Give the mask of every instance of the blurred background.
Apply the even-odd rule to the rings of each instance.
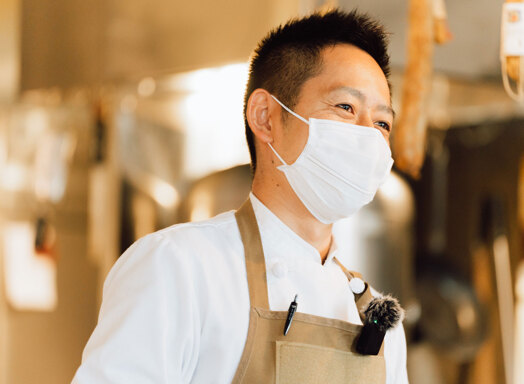
[[[82,350],[96,324],[104,277],[121,253],[140,236],[178,222],[203,219],[239,206],[250,190],[249,156],[244,140],[242,104],[249,54],[268,30],[286,20],[331,5],[368,12],[382,21],[390,33],[394,109],[400,112],[398,133],[393,137],[397,167],[374,201],[351,218],[335,225],[352,270],[360,270],[378,290],[397,294],[407,311],[408,371],[412,384],[480,383],[485,384],[524,384],[524,272],[523,268],[524,210],[524,107],[522,92],[524,72],[524,11],[515,10],[503,17],[503,1],[485,0],[345,0],[326,2],[318,0],[89,0],[1,0],[0,5],[0,384],[69,383],[80,363]],[[406,137],[416,137],[421,159],[416,170],[402,166]],[[512,21],[514,48],[501,49],[501,27]]]

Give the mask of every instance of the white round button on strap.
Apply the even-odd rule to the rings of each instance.
[[[365,288],[365,284],[363,280],[357,277],[353,277],[349,282],[349,286],[351,290],[354,294],[360,294],[364,292]]]
[[[286,276],[287,274],[287,266],[284,262],[280,261],[278,261],[274,263],[271,268],[271,271],[274,276],[278,278],[282,278]]]

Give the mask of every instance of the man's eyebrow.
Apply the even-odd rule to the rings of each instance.
[[[396,117],[396,113],[391,106],[386,105],[382,104],[376,107],[377,110],[383,111],[392,115],[393,119],[394,118]]]
[[[358,98],[359,100],[363,102],[366,98],[364,94],[359,90],[355,88],[346,86],[341,86],[332,90],[332,92],[342,91],[345,92],[349,93],[354,96]],[[375,109],[386,112],[392,115],[393,118],[395,118],[396,114],[392,107],[388,105],[382,104],[381,104],[377,106],[376,105]]]

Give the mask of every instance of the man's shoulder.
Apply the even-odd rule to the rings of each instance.
[[[233,210],[203,221],[177,224],[149,234],[139,239],[128,248],[117,261],[109,274],[106,282],[111,280],[118,275],[126,276],[135,272],[141,275],[155,275],[190,269],[199,268],[206,264],[211,257],[221,259],[235,257],[241,249],[241,242]]]
[[[178,247],[185,245],[198,246],[202,240],[204,245],[210,240],[225,240],[225,237],[233,235],[238,231],[234,211],[228,211],[208,219],[199,221],[182,223],[176,224],[157,231],[150,235],[162,238]],[[197,244],[191,244],[196,240]]]
[[[199,221],[176,224],[157,231],[146,236],[138,240],[137,243],[149,243],[162,244],[165,249],[160,256],[164,259],[167,258],[173,260],[182,260],[185,262],[192,262],[207,261],[212,256],[238,254],[242,248],[240,236],[234,213],[234,211],[228,211],[211,218]]]

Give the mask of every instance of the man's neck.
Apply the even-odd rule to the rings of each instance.
[[[316,249],[320,253],[321,261],[324,262],[328,255],[331,244],[332,228],[332,224],[325,224],[319,221],[312,215],[298,198],[287,182],[286,180],[268,180],[266,178],[255,175],[252,188],[253,194],[286,225],[298,235]]]

